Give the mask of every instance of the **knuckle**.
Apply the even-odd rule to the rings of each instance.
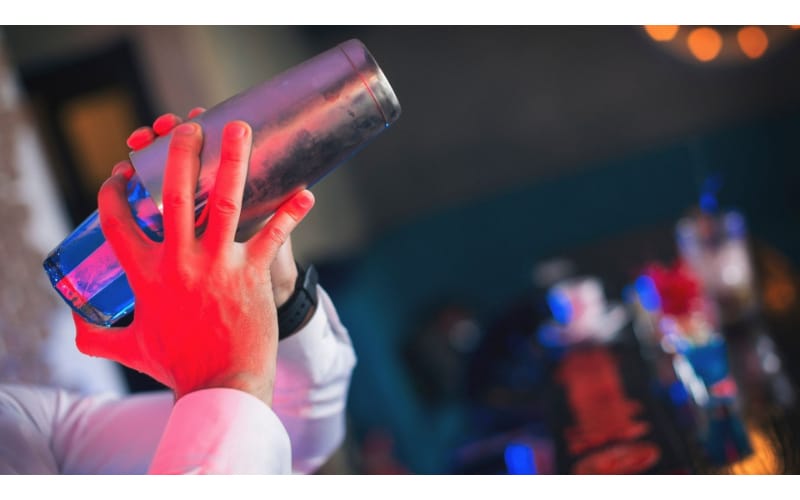
[[[227,266],[223,258],[214,265],[210,265],[207,273],[208,281],[224,287],[227,282],[231,279],[231,270]]]
[[[168,192],[164,192],[162,200],[164,206],[168,206],[174,208],[181,208],[193,205],[195,199],[189,193],[176,191],[170,191]]]
[[[170,150],[171,154],[186,155],[198,154],[199,150],[199,146],[200,142],[199,139],[191,136],[175,136],[170,143]]]
[[[112,168],[112,175],[116,175],[117,173],[127,169],[130,168],[130,161],[126,160],[124,160],[116,163]]]
[[[103,233],[107,236],[110,234],[117,234],[121,233],[124,225],[120,218],[115,215],[108,215],[108,214],[104,216],[102,214],[100,218],[101,229]]]
[[[166,277],[168,283],[175,289],[181,289],[185,290],[191,288],[195,280],[195,270],[190,266],[179,261],[168,265],[163,262],[160,270],[162,275]]]
[[[103,182],[98,192],[97,198],[98,206],[101,209],[110,202],[115,194],[114,179],[110,178]]]
[[[248,159],[245,154],[241,147],[236,146],[234,147],[228,147],[224,148],[221,152],[221,162],[226,165],[227,165],[229,169],[231,165],[238,165],[244,163]]]
[[[240,209],[240,203],[235,199],[230,197],[224,196],[215,196],[213,201],[214,209],[218,212],[227,215],[232,215],[238,213]]]
[[[107,196],[113,192],[115,195],[119,188],[124,185],[124,181],[122,177],[117,175],[113,175],[105,180],[102,185],[98,193],[98,197],[103,196]]]
[[[98,207],[101,219],[108,216],[108,212],[114,210],[120,199],[120,182],[116,179],[113,178],[105,181],[98,193]]]
[[[268,238],[272,241],[278,245],[282,245],[286,240],[288,236],[287,232],[283,228],[276,225],[268,226],[267,233]]]
[[[191,288],[194,283],[194,273],[192,269],[185,266],[179,266],[175,272],[175,277],[178,283],[183,285],[188,288]]]
[[[291,220],[292,220],[294,224],[299,223],[300,221],[303,217],[302,215],[297,209],[293,208],[289,208],[285,212]]]

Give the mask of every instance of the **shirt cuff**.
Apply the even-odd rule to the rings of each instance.
[[[281,341],[278,346],[276,392],[295,391],[305,391],[314,386],[328,383],[332,374],[338,373],[342,369],[355,364],[355,358],[351,341],[346,328],[342,324],[330,298],[319,285],[317,291],[319,299],[318,305],[312,317],[304,327],[292,336]]]
[[[178,400],[175,404],[149,470],[150,474],[282,474],[291,472],[291,450],[289,438],[285,428],[272,410],[259,399],[245,392],[227,388],[212,388],[189,393]]]

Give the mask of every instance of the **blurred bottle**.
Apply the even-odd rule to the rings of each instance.
[[[196,226],[198,234],[204,230],[206,219],[205,207],[216,176],[223,127],[230,121],[242,120],[252,125],[253,143],[237,238],[241,242],[253,235],[281,203],[297,192],[312,185],[354,154],[399,117],[400,105],[388,81],[365,46],[357,40],[350,40],[224,102],[193,119],[204,129],[204,142],[195,201]],[[89,322],[109,326],[131,312],[134,307],[134,297],[121,267],[100,229],[99,217],[96,211],[50,253],[43,265],[54,287],[68,304]],[[135,219],[146,234],[157,242],[162,239],[161,217],[163,172],[171,134],[156,140],[151,146],[131,154],[131,161],[136,171],[128,186],[128,199]]]
[[[700,434],[701,442],[706,457],[712,465],[719,466],[735,463],[752,454],[753,448],[745,428],[744,421],[739,411],[735,409],[730,401],[714,399],[706,408],[708,417],[706,429]]]
[[[537,337],[539,344],[548,350],[549,354],[558,357],[573,346],[603,344],[615,341],[630,319],[628,312],[623,305],[615,301],[608,301],[602,283],[599,278],[592,276],[576,276],[557,282],[548,291],[546,299],[552,319],[543,323],[538,330]]]
[[[694,214],[681,219],[676,226],[676,238],[679,254],[701,279],[705,291],[717,304],[720,315],[720,320],[723,325],[730,325],[753,317],[757,311],[758,301],[751,255],[748,239],[746,222],[743,215],[735,210],[721,211],[718,206],[716,195],[719,186],[718,182],[707,182],[699,201],[700,210]]]

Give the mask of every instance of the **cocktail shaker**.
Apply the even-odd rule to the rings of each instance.
[[[352,156],[399,117],[401,109],[397,98],[384,74],[366,47],[359,40],[349,40],[227,100],[192,119],[203,127],[204,137],[195,201],[196,226],[198,235],[205,229],[204,211],[219,165],[222,130],[227,123],[236,120],[246,121],[253,130],[253,143],[236,240],[244,241],[255,233],[280,204],[299,191],[312,186]],[[100,229],[98,212],[96,211],[46,257],[44,267],[54,287],[68,304],[91,323],[109,326],[134,310],[134,298],[122,268]],[[171,133],[147,147],[129,156],[136,173],[128,183],[128,200],[137,223],[151,238],[158,241],[163,237],[161,218],[163,175]]]

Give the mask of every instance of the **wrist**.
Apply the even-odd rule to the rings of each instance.
[[[199,384],[189,389],[175,389],[174,393],[176,401],[189,394],[203,390],[224,388],[238,390],[249,394],[264,402],[268,407],[272,404],[273,382],[265,375],[258,375],[246,373],[237,373],[235,374],[226,374],[215,378],[205,383]]]
[[[298,271],[296,266],[294,266],[292,271],[278,281],[273,281],[272,285],[273,289],[273,294],[276,307],[281,308],[290,299],[294,292],[298,277]]]

